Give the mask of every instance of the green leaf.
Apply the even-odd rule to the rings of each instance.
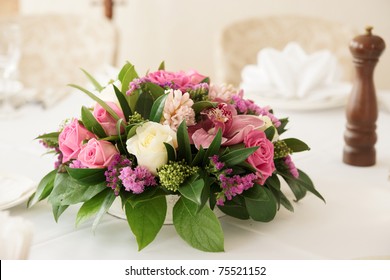
[[[219,209],[224,213],[230,216],[240,219],[244,220],[249,219],[249,215],[247,210],[246,207],[244,198],[241,196],[235,196],[232,200],[226,201],[225,202],[223,206],[219,205],[218,206]]]
[[[291,176],[283,176],[283,177],[288,185],[292,191],[296,199],[295,201],[298,201],[305,197],[306,195],[307,189],[302,186],[299,183],[295,178]]]
[[[286,196],[281,192],[279,193],[280,195],[280,201],[281,205],[282,205],[288,210],[292,212],[294,212],[294,208],[293,206]]]
[[[165,89],[158,85],[150,82],[146,82],[145,84],[144,82],[142,89],[144,92],[148,92],[153,98],[153,100],[155,100],[161,96],[165,94]]]
[[[105,182],[106,178],[104,172],[105,174],[106,169],[96,168],[71,168],[67,166],[65,167],[70,177],[71,177],[77,181],[77,183],[87,185],[87,186],[92,185],[98,184],[104,182]]]
[[[288,118],[282,118],[284,119],[280,119],[278,120],[282,123],[281,124],[278,128],[277,126],[277,131],[279,135],[283,134],[286,130],[287,131],[285,128],[289,121]]]
[[[59,217],[60,217],[69,206],[70,205],[57,205],[53,204],[52,207],[52,209],[55,221],[58,222]]]
[[[154,240],[161,228],[164,222],[166,214],[167,206],[166,197],[156,197],[154,199],[142,202],[138,206],[134,208],[128,203],[125,204],[125,210],[128,223],[133,233],[136,237],[139,252]]]
[[[197,205],[189,200],[181,197],[175,205],[173,209],[173,221],[176,231],[181,237],[185,241],[194,248],[208,252],[220,252],[224,251],[224,238],[222,229],[219,221],[212,210],[208,207],[204,207],[196,214]]]
[[[140,194],[128,193],[127,191],[125,195],[121,195],[124,202],[124,203],[128,203],[134,208],[138,206],[141,203],[154,199],[154,198],[163,196],[167,195],[167,192],[160,188],[154,187],[150,187],[152,188],[147,188],[145,191]]]
[[[40,139],[49,140],[56,143],[58,142],[58,139],[60,132],[53,132],[45,134],[44,134],[37,137],[34,139]]]
[[[117,141],[117,147],[120,152],[120,154],[127,154],[127,148],[125,143],[122,138],[122,128],[125,127],[126,127],[126,125],[123,119],[119,119],[116,124],[116,130],[119,137],[119,144]],[[124,132],[124,129],[123,130]]]
[[[234,166],[245,161],[246,159],[258,149],[258,147],[248,147],[250,148],[245,148],[231,151],[228,153],[222,156],[221,155],[220,161],[224,162],[227,166]]]
[[[98,92],[101,92],[104,88],[105,87],[101,86],[99,82],[89,73],[85,70],[81,68],[81,69],[86,76],[93,85]]]
[[[259,185],[260,184],[253,184],[255,185],[251,188],[243,192],[242,196],[249,199],[259,201],[267,201],[270,199],[268,194],[267,193],[267,188],[264,187]]]
[[[188,134],[187,129],[187,127],[184,120],[182,122],[178,128],[177,132],[178,150],[178,160],[185,159],[185,160],[189,166],[190,165],[192,161],[192,156],[190,143]]]
[[[137,103],[135,107],[135,111],[136,111],[145,119],[149,119],[150,114],[152,106],[154,101],[153,98],[150,93],[146,92],[142,92],[139,96]]]
[[[245,197],[245,202],[247,210],[251,218],[256,221],[267,222],[272,221],[275,216],[277,212],[277,204],[275,199],[271,191],[265,187],[261,187],[264,191],[265,195],[268,196],[268,200],[264,200],[263,197],[256,198],[254,197],[248,198],[250,197]]]
[[[218,154],[219,150],[221,146],[222,137],[222,133],[221,129],[218,129],[218,131],[214,138],[212,142],[206,151],[203,161],[203,165],[207,165],[211,156]]]
[[[309,191],[319,198],[323,201],[326,202],[325,200],[322,196],[315,188],[313,183],[307,174],[303,172],[304,171],[298,169],[299,175],[298,179],[300,184],[304,187]]]
[[[165,63],[166,62],[162,61],[159,66],[158,69],[159,70],[165,70]]]
[[[201,200],[203,190],[205,183],[203,179],[201,178],[196,174],[187,179],[184,183],[183,183],[179,189],[179,192],[186,198],[197,204],[198,208],[198,210],[202,203],[202,198]]]
[[[77,214],[76,221],[76,226],[77,226],[91,217],[96,216],[92,226],[93,231],[95,230],[98,224],[103,216],[108,210],[110,208],[116,197],[112,189],[107,188],[93,197],[82,205]]]
[[[136,111],[136,106],[138,102],[139,96],[141,95],[141,91],[139,89],[132,91],[131,95],[127,96],[126,98],[130,107],[131,111],[134,112]]]
[[[217,103],[216,102],[204,101],[200,101],[198,102],[197,102],[192,105],[192,109],[193,109],[196,115],[197,115],[202,111],[206,109],[215,108]]]
[[[156,99],[156,102],[155,100],[151,109],[150,116],[150,120],[155,122],[159,123],[162,117],[164,108],[165,106],[165,102],[168,96],[168,94],[164,94]]]
[[[267,128],[264,132],[265,133],[268,140],[271,141],[272,141],[274,137],[277,130],[276,129],[274,126],[271,126]]]
[[[113,86],[114,90],[122,110],[125,117],[126,122],[128,122],[130,114],[131,116],[132,114],[132,112],[127,100],[126,95],[124,95],[114,84]]]
[[[105,181],[99,184],[89,186],[81,184],[66,173],[57,173],[54,182],[54,187],[48,199],[51,204],[59,206],[77,204],[77,203],[86,201],[90,199],[97,194],[103,190],[107,188]]]
[[[33,196],[29,199],[28,203],[28,207],[30,207],[34,205],[38,202],[44,199],[49,196],[53,189],[54,184],[54,180],[56,176],[57,172],[57,168],[53,170],[43,177],[38,185],[37,189]]]
[[[202,162],[205,154],[205,150],[202,148],[204,147],[200,147],[192,162],[191,166],[199,166]]]
[[[76,88],[88,95],[89,97],[95,101],[105,109],[115,120],[119,120],[120,119],[116,112],[101,99],[91,92],[77,85],[71,84],[68,85],[75,88]]]
[[[118,77],[122,77],[122,79],[118,78],[121,80],[122,84],[121,92],[124,94],[128,91],[130,83],[131,82],[135,79],[139,78],[138,77],[138,75],[135,69],[134,65],[130,64],[126,64],[122,69],[124,73],[120,72]]]
[[[126,73],[133,65],[132,63],[131,65],[131,63],[127,61],[121,69],[118,75],[118,79],[122,82],[124,77]]]
[[[90,110],[84,106],[82,106],[81,113],[82,122],[87,129],[96,135],[100,138],[102,138],[107,137],[107,136],[104,130],[100,124],[95,118]]]
[[[168,162],[171,161],[175,161],[176,159],[176,154],[174,148],[169,144],[164,142],[164,145],[167,151],[168,158]]]
[[[302,141],[298,139],[292,138],[282,140],[287,144],[287,146],[293,150],[293,152],[300,152],[308,150],[310,150],[309,146],[305,143]]]

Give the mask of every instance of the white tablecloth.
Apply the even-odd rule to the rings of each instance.
[[[20,216],[32,222],[34,226],[34,236],[29,258],[34,259],[353,259],[390,258],[390,113],[380,112],[378,121],[377,164],[372,167],[354,167],[342,163],[343,134],[346,121],[343,108],[306,112],[282,111],[275,108],[277,117],[290,116],[289,131],[284,135],[302,139],[311,146],[311,151],[294,155],[297,166],[308,174],[326,200],[326,204],[311,194],[298,203],[294,203],[295,212],[291,213],[282,208],[271,223],[260,223],[249,220],[243,221],[228,217],[220,218],[225,236],[225,253],[205,253],[194,249],[181,240],[171,225],[164,226],[154,242],[138,253],[136,242],[126,221],[106,215],[94,234],[89,221],[76,229],[74,220],[79,207],[70,207],[60,218],[58,224],[54,221],[50,206],[45,202],[40,203],[30,209],[26,209],[25,203],[10,209],[11,216]],[[0,120],[1,132],[0,139],[1,171],[19,173],[29,177],[37,182],[53,168],[54,157],[42,154],[46,151],[34,138],[39,134],[56,130],[63,119],[79,115],[81,105],[93,103],[81,93],[77,93],[47,111],[35,106],[27,106],[18,111],[15,117]],[[288,192],[288,197],[292,199],[293,195]]]

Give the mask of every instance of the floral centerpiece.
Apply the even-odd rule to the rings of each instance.
[[[115,79],[105,86],[100,85],[91,75],[84,71],[97,89],[93,92],[76,85],[71,85],[91,97],[97,103],[91,107],[81,107],[81,117],[67,120],[58,131],[38,136],[46,147],[53,150],[58,156],[55,169],[42,178],[35,194],[28,200],[29,207],[46,198],[52,206],[55,221],[70,205],[81,204],[76,219],[77,225],[92,217],[94,230],[102,217],[110,208],[116,198],[120,199],[130,228],[136,238],[139,251],[152,242],[164,224],[167,210],[167,196],[176,195],[178,199],[173,207],[173,224],[179,236],[193,247],[205,251],[224,251],[224,237],[220,222],[213,212],[214,207],[231,217],[266,222],[272,221],[281,205],[293,212],[293,206],[282,191],[280,179],[285,180],[298,201],[309,191],[323,200],[308,176],[296,167],[291,157],[293,153],[310,150],[306,143],[294,138],[282,139],[288,119],[278,119],[269,107],[260,107],[250,100],[244,99],[243,91],[227,85],[212,85],[208,78],[195,71],[183,72],[166,72],[163,62],[158,70],[139,77],[132,64],[126,63]]]

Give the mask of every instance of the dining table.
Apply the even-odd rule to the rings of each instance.
[[[26,200],[2,211],[8,211],[10,216],[22,218],[32,224],[33,234],[28,259],[35,260],[186,260],[241,260],[245,259],[258,260],[345,260],[390,259],[390,112],[380,109],[377,124],[376,162],[374,166],[362,167],[348,165],[343,162],[344,133],[346,124],[345,103],[331,108],[301,109],[273,107],[275,114],[278,118],[289,117],[289,122],[284,137],[299,138],[310,146],[310,150],[302,153],[294,153],[292,157],[297,167],[309,175],[317,189],[324,198],[325,202],[309,192],[304,199],[297,202],[287,185],[281,185],[294,208],[293,213],[281,206],[276,216],[271,222],[258,222],[251,220],[241,220],[226,215],[219,218],[224,234],[224,252],[212,253],[196,250],[183,241],[177,233],[173,225],[164,225],[154,241],[141,251],[138,250],[136,240],[126,220],[106,213],[94,232],[92,228],[93,219],[76,227],[76,216],[80,205],[69,206],[56,223],[51,206],[45,199],[28,209]],[[4,173],[30,178],[36,186],[43,176],[53,170],[56,159],[52,154],[46,154],[46,150],[36,138],[42,134],[58,130],[65,120],[80,116],[81,105],[94,105],[93,101],[81,92],[73,91],[60,101],[47,107],[33,103],[25,105],[0,118],[0,171]]]

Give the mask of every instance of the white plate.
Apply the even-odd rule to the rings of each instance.
[[[22,203],[26,201],[36,190],[37,186],[34,181],[26,177],[19,175],[15,174],[8,174],[0,173],[0,210],[4,210],[13,207]]]

